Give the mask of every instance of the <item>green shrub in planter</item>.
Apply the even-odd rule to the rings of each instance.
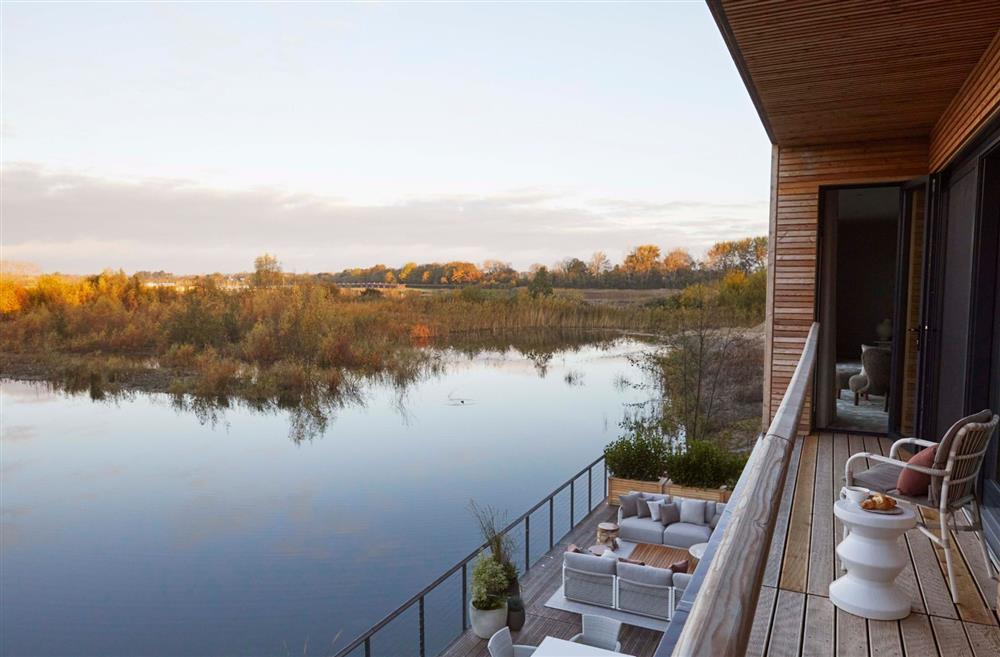
[[[605,461],[609,472],[612,476],[627,479],[655,481],[664,473],[668,449],[662,438],[654,432],[637,431],[634,435],[622,437],[607,445],[604,451]]]
[[[733,487],[740,476],[748,458],[746,455],[736,454],[727,451],[713,443],[705,441],[690,441],[683,452],[677,451],[668,455],[665,460],[666,472],[673,483],[683,486],[706,488],[718,488],[723,485]]]
[[[485,610],[499,609],[507,600],[506,592],[509,582],[505,567],[490,556],[484,554],[477,560],[472,573],[472,604],[476,609]]]

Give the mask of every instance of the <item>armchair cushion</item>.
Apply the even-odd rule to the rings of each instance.
[[[931,475],[907,468],[902,468],[900,472],[895,486],[901,494],[909,496],[926,496],[931,482]],[[936,447],[926,447],[908,460],[908,464],[930,468],[934,464]]]

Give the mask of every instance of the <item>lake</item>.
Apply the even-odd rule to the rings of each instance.
[[[261,410],[234,403],[227,408],[196,409],[166,394],[133,394],[93,400],[88,395],[54,392],[43,383],[2,382],[2,591],[0,652],[10,655],[330,655],[465,556],[481,542],[468,501],[493,505],[517,517],[602,453],[605,444],[620,434],[619,423],[629,406],[647,394],[633,386],[643,374],[627,359],[647,346],[625,338],[556,351],[436,351],[439,368],[401,390],[388,382],[362,382],[353,398],[305,431],[295,410]],[[437,643],[448,640],[460,629],[460,583],[428,599],[428,631]],[[415,655],[415,613],[406,613],[375,644],[376,655]],[[557,507],[556,534],[569,528],[566,492]],[[545,552],[548,536],[532,533],[533,553]],[[586,486],[577,486],[577,520],[586,504]],[[594,489],[599,497],[603,485],[595,470]]]

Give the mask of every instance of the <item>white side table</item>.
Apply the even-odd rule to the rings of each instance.
[[[898,539],[908,530],[916,526],[916,516],[910,508],[901,507],[902,513],[895,515],[876,514],[862,510],[856,503],[841,499],[834,504],[834,513],[845,525],[846,535],[835,551],[847,573],[829,585],[830,601],[840,609],[861,617],[878,620],[899,620],[909,615],[911,608],[909,596],[894,581],[905,565],[906,557]]]

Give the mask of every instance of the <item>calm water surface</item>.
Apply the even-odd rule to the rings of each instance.
[[[470,358],[443,351],[444,370],[400,392],[389,385],[370,384],[362,388],[363,403],[347,404],[316,436],[300,441],[290,440],[290,415],[284,411],[265,413],[236,406],[213,419],[175,407],[169,395],[141,395],[110,401],[52,392],[41,384],[2,382],[2,591],[0,649],[6,655],[329,655],[471,551],[480,541],[467,507],[470,499],[504,508],[515,518],[596,457],[618,431],[626,406],[642,395],[621,382],[641,376],[625,357],[645,347],[627,339],[556,353],[549,359],[493,351]],[[429,653],[460,627],[460,579],[428,598]],[[416,612],[400,617],[374,645],[377,655],[415,654]],[[567,494],[557,504],[556,532],[569,527]],[[532,534],[532,551],[540,555],[547,547],[547,531]],[[586,506],[586,486],[577,487],[577,511]],[[547,529],[547,514],[532,524]]]

